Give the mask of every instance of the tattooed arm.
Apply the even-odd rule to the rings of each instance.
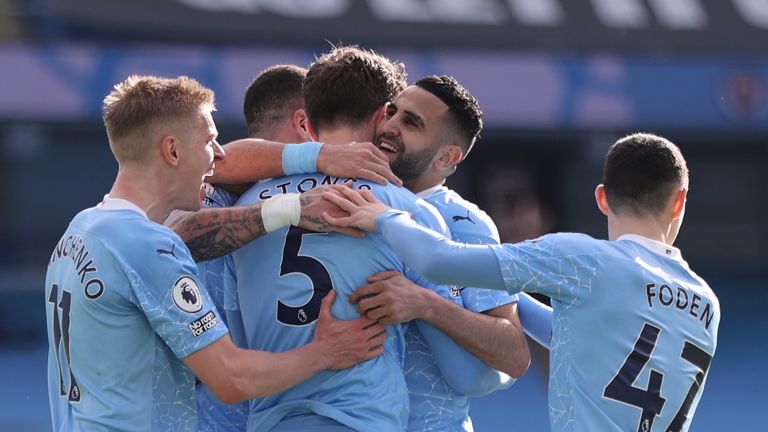
[[[186,244],[196,262],[213,259],[229,254],[251,241],[267,233],[264,227],[261,211],[262,202],[238,207],[213,207],[185,213],[179,212],[173,213],[164,224],[174,230]],[[341,188],[341,185],[327,185],[310,190],[300,195],[301,213],[299,223],[300,227],[320,232],[336,231],[353,236],[362,236],[362,231],[352,228],[330,226],[323,217],[324,212],[336,217],[347,213],[322,197],[323,191]]]
[[[251,205],[239,207],[219,207],[205,208],[195,212],[184,213],[170,221],[166,221],[166,225],[175,231],[187,245],[193,258],[197,262],[217,258],[228,254],[254,239],[266,233],[263,224],[261,213],[261,202]]]

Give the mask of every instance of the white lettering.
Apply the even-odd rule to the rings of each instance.
[[[702,29],[707,26],[707,15],[698,0],[649,0],[649,3],[660,23],[666,27],[675,30]]]
[[[512,12],[521,23],[532,26],[550,26],[552,27],[560,25],[564,20],[564,12],[559,2],[555,0],[506,0]]]
[[[756,27],[763,29],[768,29],[768,0],[734,0],[734,5],[739,13],[746,22]]]
[[[374,16],[384,21],[417,22],[428,22],[433,21],[433,17],[422,1],[416,0],[369,0],[369,5]]]
[[[212,11],[231,11],[253,13],[259,13],[262,9],[260,6],[261,0],[176,0],[180,3],[190,7]]]
[[[350,0],[261,0],[262,5],[271,12],[280,15],[293,18],[331,18],[340,16],[346,13],[350,7]]]
[[[461,1],[449,0],[428,0],[427,3],[431,10],[432,15],[445,22],[450,23],[483,24],[498,24],[504,22],[508,17],[508,13],[500,7],[500,4],[495,0],[465,0]]]
[[[350,4],[350,0],[176,0],[180,3],[194,8],[212,11],[231,11],[245,13],[259,13],[266,11],[279,15],[294,18],[328,18],[340,16],[348,11]]]
[[[597,16],[607,27],[620,28],[642,28],[647,26],[649,22],[649,18],[647,12],[639,0],[591,0]]]

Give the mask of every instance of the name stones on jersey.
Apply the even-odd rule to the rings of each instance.
[[[261,200],[266,200],[276,195],[288,193],[294,185],[297,192],[302,193],[319,186],[328,185],[342,184],[348,181],[353,182],[352,189],[367,190],[371,190],[370,186],[366,184],[354,184],[360,180],[351,178],[329,176],[327,175],[318,181],[315,177],[304,177],[287,181],[259,191],[258,195]]]
[[[177,279],[172,288],[172,295],[174,302],[178,308],[187,313],[196,313],[203,309],[203,301],[199,286],[193,277],[186,275]]]

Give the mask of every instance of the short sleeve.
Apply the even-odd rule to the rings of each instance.
[[[137,259],[142,261],[128,268],[127,273],[137,306],[144,312],[152,328],[165,342],[178,358],[183,358],[207,346],[225,335],[228,331],[206,290],[201,287],[197,273],[197,269],[188,251],[178,237],[170,250],[174,253],[158,255],[151,249],[142,257],[135,254],[130,259],[135,263]]]

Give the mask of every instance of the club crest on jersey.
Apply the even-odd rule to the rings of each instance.
[[[193,277],[189,276],[183,276],[177,279],[172,288],[172,294],[173,300],[176,306],[183,311],[189,313],[196,313],[203,309],[203,301],[199,286]]]

